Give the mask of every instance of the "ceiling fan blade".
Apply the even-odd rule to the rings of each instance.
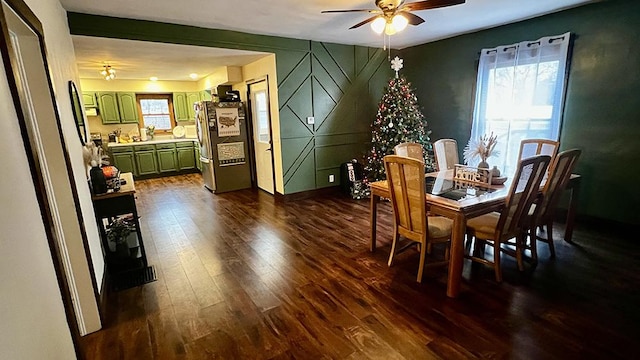
[[[432,9],[450,6],[464,4],[466,0],[426,0],[406,4],[400,9],[403,11],[414,11]]]
[[[321,11],[321,13],[340,13],[359,12],[367,12],[371,13],[378,12],[380,11],[376,9],[354,9],[352,10],[329,10]]]
[[[422,18],[412,13],[405,11],[404,11],[397,12],[402,15],[407,19],[409,24],[414,25],[418,25],[426,21]]]
[[[361,22],[356,24],[349,28],[350,29],[354,29],[366,24],[373,21],[380,16],[378,15],[371,17]]]

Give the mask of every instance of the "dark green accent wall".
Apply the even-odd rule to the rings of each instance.
[[[386,62],[385,53],[379,49],[242,33],[238,32],[130,19],[126,19],[76,13],[68,13],[71,34],[137,40],[270,52],[275,54],[278,85],[284,190],[286,194],[338,185],[340,177],[340,164],[354,158],[362,158],[370,140],[370,125],[376,113],[376,105],[386,81],[391,74]],[[314,116],[315,124],[306,124],[309,116]],[[328,180],[332,173],[335,177],[335,182],[330,184]]]
[[[406,76],[413,84],[433,133],[430,139],[454,138],[458,141],[461,152],[470,135],[478,56],[480,49],[569,32],[575,35],[561,134],[561,149],[580,148],[583,152],[575,171],[583,176],[578,213],[630,224],[640,224],[640,192],[634,190],[638,171],[634,169],[640,156],[640,0],[609,0],[521,22],[402,50]]]

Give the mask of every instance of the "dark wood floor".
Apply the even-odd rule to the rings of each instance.
[[[640,268],[638,239],[604,235],[599,231],[579,225],[574,234],[574,244],[556,242],[557,258],[551,261],[547,249],[541,245],[539,266],[519,274],[513,261],[505,256],[503,284],[495,284],[492,269],[465,263],[461,296],[456,299],[446,298],[446,268],[427,269],[422,285],[415,282],[419,253],[404,252],[391,269],[386,266],[391,232],[391,212],[388,202],[380,205],[379,238],[382,243],[375,254],[368,251],[369,200],[355,200],[339,195],[278,204],[264,192],[244,191],[215,195],[205,189],[198,173],[184,176],[137,181],[137,201],[150,264],[158,269],[158,281],[139,287],[109,294],[108,318],[104,329],[81,339],[85,359],[384,359],[475,358],[557,359],[636,358],[636,346],[640,330]],[[556,224],[556,239],[563,233],[563,224]]]

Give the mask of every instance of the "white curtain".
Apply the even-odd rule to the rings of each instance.
[[[496,166],[507,176],[513,174],[517,165],[520,140],[528,138],[542,138],[558,140],[564,97],[567,58],[570,40],[570,32],[561,35],[544,37],[535,41],[529,41],[488,49],[483,49],[480,56],[477,81],[477,87],[471,137],[478,140],[482,135],[493,133],[498,136],[497,150],[500,154],[491,157],[486,161],[492,166]]]

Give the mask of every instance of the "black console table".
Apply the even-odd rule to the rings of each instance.
[[[140,227],[135,199],[135,188],[132,173],[124,173],[119,176],[125,182],[118,191],[112,191],[105,194],[91,196],[102,243],[108,273],[113,282],[116,290],[127,288],[155,280],[155,272],[153,268],[148,266],[145,249]],[[124,218],[133,228],[131,234],[135,234],[135,239],[131,238],[117,248],[114,244],[110,244],[107,236],[109,224],[120,218]],[[123,254],[122,246],[126,246]]]

